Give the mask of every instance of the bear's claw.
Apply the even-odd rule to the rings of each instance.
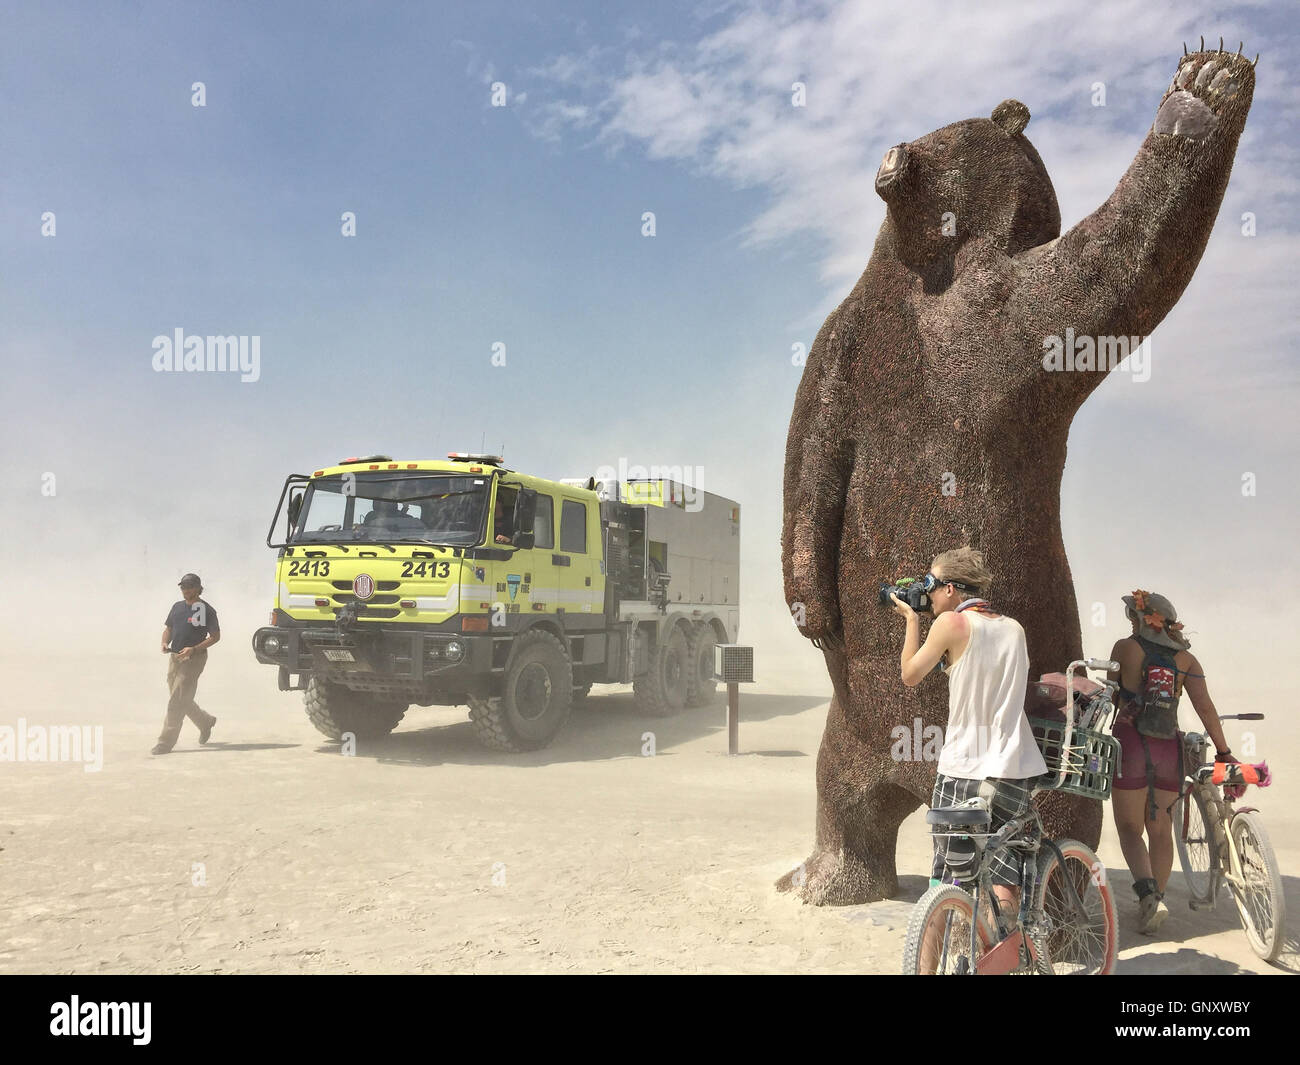
[[[1246,61],[1240,53],[1245,41],[1240,42],[1238,53],[1222,52],[1222,41],[1218,50],[1205,51],[1202,37],[1201,49],[1189,55],[1184,44],[1184,54],[1157,113],[1154,132],[1197,140],[1205,138],[1217,128],[1223,107],[1235,102],[1244,88],[1248,88],[1253,78],[1254,63]]]

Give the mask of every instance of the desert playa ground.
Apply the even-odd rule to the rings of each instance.
[[[278,693],[272,672],[248,662],[241,647],[218,646],[200,687],[200,703],[220,718],[210,746],[200,749],[192,724],[171,756],[150,757],[165,701],[161,655],[7,661],[10,699],[0,723],[103,725],[103,770],[86,773],[80,764],[0,762],[0,971],[32,973],[327,973],[428,972],[890,973],[897,971],[908,910],[927,884],[929,844],[919,812],[905,825],[900,844],[901,897],[871,905],[814,909],[775,892],[772,881],[805,856],[812,840],[815,760],[828,698],[822,678],[785,676],[743,691],[742,756],[729,758],[721,706],[658,721],[638,714],[628,689],[599,689],[550,750],[503,756],[478,747],[463,709],[413,709],[396,733],[345,758],[308,724],[297,694]],[[1128,876],[1109,822],[1100,848],[1121,901],[1121,972],[1201,973],[1282,972],[1300,967],[1294,930],[1279,966],[1266,966],[1252,955],[1228,900],[1214,913],[1190,913],[1177,867],[1167,896],[1173,913],[1156,941],[1135,934]],[[1277,785],[1258,793],[1286,880],[1292,929],[1300,911],[1298,790],[1282,770]],[[1281,771],[1295,748],[1295,724],[1277,719],[1260,731],[1261,751]],[[654,756],[643,755],[646,732],[654,733]]]

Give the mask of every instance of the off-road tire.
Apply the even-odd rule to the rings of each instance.
[[[321,733],[334,740],[342,740],[344,733],[352,733],[357,739],[378,739],[389,735],[401,721],[409,703],[381,700],[368,693],[354,692],[340,685],[320,680],[314,673],[310,678],[304,696],[304,705],[309,720]]]
[[[701,707],[718,702],[718,687],[714,676],[715,660],[714,649],[717,645],[717,636],[711,625],[706,622],[694,627],[688,643],[687,661],[691,668],[688,678],[688,687],[686,701],[687,707]]]
[[[674,626],[666,640],[657,645],[648,672],[634,680],[634,694],[638,708],[651,716],[662,717],[673,716],[685,708],[688,691],[689,662],[687,639],[680,626]]]
[[[533,629],[517,638],[503,681],[502,693],[491,697],[469,696],[470,716],[478,741],[487,748],[510,752],[536,750],[548,746],[560,732],[571,711],[574,693],[571,661],[559,639],[545,630]],[[538,696],[544,697],[545,706],[537,710]]]

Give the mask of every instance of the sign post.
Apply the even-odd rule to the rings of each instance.
[[[715,649],[715,678],[727,684],[728,753],[733,756],[739,753],[739,683],[753,683],[753,647],[720,643]]]

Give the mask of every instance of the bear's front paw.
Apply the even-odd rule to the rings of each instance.
[[[843,644],[842,620],[836,599],[828,591],[807,588],[791,597],[789,603],[792,618],[800,633],[819,647],[827,646],[833,649]]]
[[[1249,107],[1254,88],[1254,63],[1239,53],[1223,52],[1221,39],[1219,49],[1185,54],[1158,110],[1154,126],[1155,133],[1202,141],[1218,128],[1225,116],[1243,115]]]

